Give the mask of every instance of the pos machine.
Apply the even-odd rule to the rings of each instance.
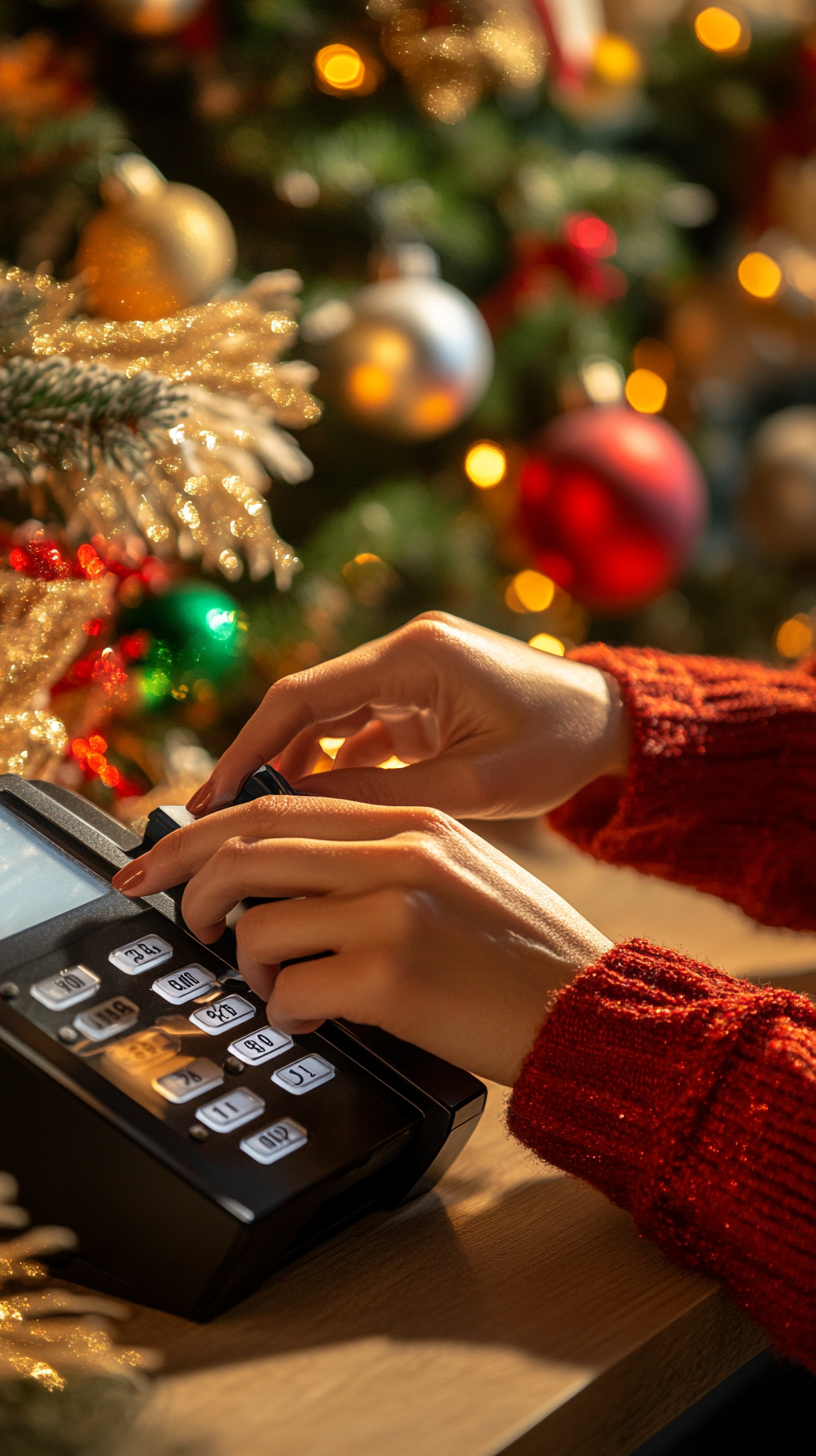
[[[292,1038],[269,1025],[265,1006],[237,972],[233,933],[206,948],[185,929],[178,891],[129,900],[111,888],[110,877],[132,857],[175,828],[187,812],[174,807],[153,811],[143,841],[94,805],[61,787],[2,774],[0,781],[0,1165],[18,1178],[25,1203],[36,1222],[67,1225],[78,1234],[78,1253],[61,1271],[67,1278],[195,1319],[209,1319],[245,1295],[271,1270],[370,1211],[394,1205],[433,1186],[476,1129],[486,1090],[473,1076],[376,1028],[328,1020],[317,1032]],[[247,782],[238,800],[292,791],[276,771],[264,767]]]

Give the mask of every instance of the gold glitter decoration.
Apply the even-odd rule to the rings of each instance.
[[[0,356],[44,360],[59,357],[133,376],[146,370],[174,382],[179,394],[178,423],[159,433],[150,431],[150,457],[141,468],[127,469],[99,456],[90,474],[65,460],[42,470],[50,491],[74,537],[98,533],[109,543],[124,542],[135,533],[157,556],[197,557],[232,580],[241,575],[245,556],[253,580],[274,571],[278,587],[285,589],[300,564],[294,552],[277,536],[264,498],[273,474],[291,483],[306,479],[313,469],[287,429],[304,427],[318,418],[321,410],[308,389],[317,372],[307,363],[279,359],[296,335],[298,275],[290,270],[260,275],[237,296],[218,300],[154,321],[118,322],[77,316],[83,301],[81,281],[65,284],[12,269],[0,274]],[[18,488],[31,494],[31,486],[22,479]]]
[[[0,1243],[0,1381],[31,1377],[52,1393],[62,1392],[72,1375],[112,1375],[137,1385],[141,1383],[141,1372],[155,1368],[160,1361],[154,1351],[118,1347],[113,1343],[107,1320],[124,1318],[129,1311],[117,1301],[94,1295],[78,1294],[65,1289],[30,1289],[47,1281],[48,1271],[38,1258],[75,1248],[77,1240],[70,1230],[58,1227],[34,1228]],[[0,1230],[25,1229],[29,1218],[16,1204],[17,1184],[9,1174],[0,1173]],[[24,1292],[5,1293],[8,1284],[25,1286]]]
[[[421,108],[435,120],[450,124],[460,121],[488,91],[527,91],[539,84],[544,75],[547,49],[542,27],[528,0],[452,0],[448,8],[452,18],[450,24],[435,23],[432,6],[415,4],[415,0],[369,0],[368,14],[382,25],[381,42],[385,55],[400,72]]]
[[[13,772],[28,778],[42,777],[60,757],[67,743],[67,733],[60,719],[37,706],[86,643],[84,623],[107,615],[115,580],[108,576],[96,581],[73,579],[48,581],[26,578],[11,570],[0,570],[0,772]]]

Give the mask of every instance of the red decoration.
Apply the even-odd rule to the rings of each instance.
[[[617,612],[640,606],[667,588],[686,566],[707,519],[706,487],[698,462],[680,435],[662,419],[637,413],[624,405],[577,410],[560,416],[545,428],[521,472],[520,526],[534,548],[536,566],[584,604],[599,610]]]
[[[628,287],[626,277],[620,268],[606,260],[614,254],[617,246],[616,233],[601,219],[589,213],[576,213],[567,218],[564,237],[555,240],[533,231],[520,232],[513,237],[511,247],[515,264],[492,292],[480,301],[479,307],[492,333],[496,334],[508,327],[516,318],[524,317],[531,309],[559,298],[566,290],[593,303],[614,301],[625,296]]]

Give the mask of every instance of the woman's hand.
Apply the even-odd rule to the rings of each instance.
[[[188,808],[198,816],[232,803],[248,774],[273,758],[299,792],[379,804],[429,804],[458,817],[489,818],[536,815],[557,806],[601,774],[626,774],[628,755],[628,722],[617,682],[595,668],[534,650],[525,644],[442,613],[427,613],[395,632],[325,664],[278,681],[218,763],[209,781],[189,800]],[[324,735],[345,739],[331,773],[311,777]],[[394,754],[411,765],[395,773],[376,767]]]
[[[132,896],[148,894],[188,881],[181,908],[189,928],[206,944],[219,939],[228,914],[246,896],[293,897],[247,909],[237,921],[238,966],[255,991],[268,1000],[269,1021],[287,1032],[310,1031],[334,1016],[377,1026],[474,1072],[508,1085],[515,1081],[556,991],[610,947],[610,942],[558,896],[494,848],[445,815],[426,809],[374,807],[325,799],[266,798],[232,808],[178,830],[115,876],[114,886]],[[280,962],[328,951],[333,956],[280,967]]]

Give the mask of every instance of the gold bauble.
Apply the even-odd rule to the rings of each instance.
[[[202,7],[203,0],[97,0],[97,7],[109,24],[118,29],[134,35],[151,37],[169,35],[189,23]]]
[[[88,307],[93,313],[117,320],[158,319],[206,300],[231,276],[237,259],[234,230],[224,210],[205,193],[188,185],[167,183],[154,166],[139,155],[121,157],[102,185],[105,207],[90,219],[82,233],[77,254],[77,266],[88,275]]]

